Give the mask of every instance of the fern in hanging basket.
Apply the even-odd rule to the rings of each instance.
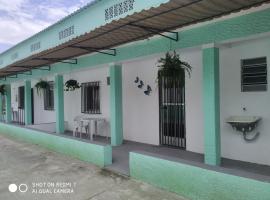
[[[42,91],[50,87],[49,82],[44,80],[39,80],[41,81],[37,82],[35,86],[37,90],[37,94],[40,96],[41,95],[41,91]]]
[[[1,85],[0,88],[0,93],[1,95],[5,95],[6,93],[6,89],[5,85]]]
[[[81,87],[77,80],[69,79],[71,80],[66,81],[65,86],[65,91],[73,91],[80,88]]]
[[[159,58],[161,59],[157,62],[161,65],[158,65],[159,68],[157,77],[158,81],[162,81],[162,78],[166,78],[167,79],[167,83],[165,84],[173,84],[174,81],[177,81],[180,86],[184,86],[185,82],[185,72],[187,72],[190,78],[192,68],[188,63],[180,60],[180,57],[175,51],[172,53],[167,52],[165,58]]]

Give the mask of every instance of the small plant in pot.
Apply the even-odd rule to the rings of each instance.
[[[159,82],[162,81],[163,78],[166,78],[166,83],[167,87],[173,87],[168,85],[169,84],[176,84],[173,82],[177,81],[177,83],[180,87],[184,87],[185,83],[185,72],[187,72],[190,78],[192,68],[188,63],[180,60],[180,57],[175,51],[172,53],[167,52],[165,58],[161,58],[158,62],[159,63],[158,68],[159,66],[158,74],[157,78]]]
[[[69,79],[71,80],[66,81],[65,86],[65,91],[73,91],[80,88],[81,87],[77,80]]]
[[[42,91],[50,87],[49,82],[44,80],[39,80],[41,81],[37,82],[35,86],[37,90],[37,94],[40,95],[41,95],[41,91]]]
[[[6,93],[6,89],[5,85],[1,85],[0,88],[0,93],[1,95],[5,95]]]

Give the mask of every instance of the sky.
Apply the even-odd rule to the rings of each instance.
[[[76,10],[94,0],[0,0],[0,53],[6,50],[19,42],[24,40],[47,27]]]

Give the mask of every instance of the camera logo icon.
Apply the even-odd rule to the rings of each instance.
[[[28,188],[27,184],[21,184],[18,186],[15,184],[10,184],[8,188],[11,193],[13,193],[17,191],[18,190],[22,193],[23,193],[27,192]]]

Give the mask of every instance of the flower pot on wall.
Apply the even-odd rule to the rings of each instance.
[[[172,54],[168,52],[165,57],[166,58],[162,58],[157,62],[161,64],[157,66],[159,67],[157,79],[159,81],[161,81],[163,77],[166,77],[166,83],[163,84],[167,85],[169,88],[171,83],[172,85],[176,79],[183,87],[185,84],[185,73],[186,71],[190,77],[192,67],[186,62],[180,60],[180,58],[178,54],[174,51]]]
[[[37,94],[40,96],[42,91],[50,87],[49,82],[44,80],[39,80],[41,81],[37,82],[35,86],[37,90]]]
[[[65,91],[73,91],[80,88],[81,87],[77,80],[69,79],[71,80],[66,81],[65,86]]]

